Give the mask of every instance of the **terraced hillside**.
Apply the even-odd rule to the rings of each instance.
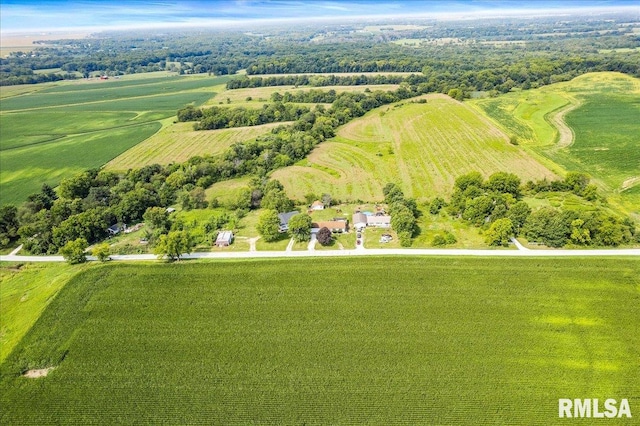
[[[289,194],[300,199],[308,192],[327,192],[342,200],[378,200],[382,198],[382,187],[388,182],[399,182],[407,196],[425,198],[450,192],[456,176],[476,169],[487,176],[497,171],[510,171],[519,175],[523,180],[552,178],[555,174],[519,147],[511,145],[506,134],[488,120],[471,108],[444,95],[427,95],[427,103],[405,102],[376,109],[342,127],[335,138],[318,146],[308,158],[291,167],[274,172],[273,177],[283,182]]]

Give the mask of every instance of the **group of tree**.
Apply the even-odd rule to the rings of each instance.
[[[572,193],[592,202],[597,199],[596,187],[591,184],[588,176],[582,173],[569,172],[563,180],[550,182],[546,181],[530,182],[523,186],[519,178],[514,174],[502,172],[493,174],[485,181],[479,172],[471,172],[457,178],[454,185],[454,190],[450,201],[446,208],[450,214],[485,230],[486,241],[491,245],[508,245],[511,237],[523,235],[531,242],[536,242],[552,247],[562,247],[568,244],[583,245],[616,246],[638,240],[635,225],[629,218],[622,218],[598,206],[587,209],[544,207],[534,211],[522,198],[523,191],[532,196],[542,191],[551,191]],[[430,211],[436,214],[443,205],[439,201],[430,205]]]
[[[401,247],[410,247],[413,236],[417,230],[417,219],[420,214],[415,199],[405,197],[403,192],[397,184],[393,183],[387,183],[383,189],[384,201],[388,206],[388,212],[391,216],[391,226],[396,231]]]
[[[310,86],[314,87],[333,86],[376,85],[387,84],[399,84],[406,81],[413,85],[423,81],[410,81],[407,77],[400,75],[386,75],[382,74],[370,75],[361,74],[344,76],[334,75],[283,75],[267,77],[253,77],[243,76],[234,78],[227,82],[227,89],[251,88],[281,86]],[[413,78],[419,78],[418,74],[410,76]]]
[[[309,108],[289,103],[273,102],[269,104],[265,104],[259,109],[239,107],[228,108],[220,107],[196,108],[192,106],[188,106],[178,111],[177,115],[178,121],[184,122],[189,121],[198,121],[194,126],[194,130],[211,130],[236,127],[261,125],[269,123],[300,120],[299,119],[310,112]]]

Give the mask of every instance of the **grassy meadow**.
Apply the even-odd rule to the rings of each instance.
[[[640,80],[623,74],[607,72],[586,74],[567,82],[559,83],[532,90],[510,93],[497,98],[474,100],[469,103],[482,110],[508,133],[517,137],[524,147],[560,165],[563,169],[586,172],[606,191],[629,211],[640,215],[640,198],[632,188],[640,183],[640,141],[637,124],[640,113]],[[572,131],[568,143],[562,143],[562,138],[553,122],[555,115],[569,107],[563,119]]]
[[[558,397],[629,398],[631,407],[639,406],[639,382],[640,263],[631,259],[505,259],[405,258],[382,257],[354,259],[309,259],[137,265],[95,265],[70,280],[0,367],[0,424],[208,423],[213,424],[521,424],[546,425],[558,423]],[[55,367],[45,378],[31,379],[20,376],[28,369]]]
[[[188,104],[200,105],[216,94],[210,88],[224,83],[229,77],[181,77],[152,73],[152,75],[137,75],[103,81],[87,80],[41,84],[28,87],[1,88],[2,108],[0,112],[0,181],[1,203],[19,203],[32,193],[38,191],[44,182],[54,186],[63,178],[88,168],[99,167],[158,132],[162,128],[161,120],[174,116],[178,109]]]
[[[32,264],[17,264],[3,263],[0,268],[0,364],[4,361],[9,354],[31,328],[49,303],[53,300],[60,289],[67,283],[69,279],[82,270],[65,264]]]
[[[389,182],[398,182],[407,196],[423,199],[450,192],[457,176],[476,169],[486,176],[498,171],[512,171],[524,180],[550,178],[556,175],[522,149],[509,143],[505,134],[473,109],[444,95],[427,95],[427,104],[406,102],[378,108],[340,128],[336,137],[318,146],[307,159],[300,161],[297,165],[275,171],[272,176],[281,181],[291,196],[300,200],[308,192],[328,192],[338,199],[374,201],[382,199],[382,187]]]

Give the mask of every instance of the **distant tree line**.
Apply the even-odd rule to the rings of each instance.
[[[148,32],[132,33],[103,33],[90,39],[62,40],[37,47],[31,53],[15,52],[0,60],[0,85],[32,83],[61,78],[75,78],[78,74],[86,77],[94,73],[125,74],[165,70],[196,74],[231,75],[244,68],[249,75],[300,73],[318,73],[409,72],[426,75],[430,92],[448,93],[454,87],[467,92],[478,90],[505,92],[515,87],[526,89],[566,80],[590,71],[618,71],[640,77],[640,59],[638,55],[612,50],[618,48],[636,48],[640,37],[617,27],[615,23],[591,21],[562,23],[568,35],[550,38],[538,37],[531,33],[546,25],[522,25],[522,20],[507,25],[490,22],[477,22],[473,29],[459,23],[435,24],[423,29],[398,32],[382,32],[374,37],[358,37],[355,24],[352,28],[311,27],[299,30],[266,29],[262,35],[251,35],[240,31],[180,32],[161,34]],[[297,81],[293,78],[239,79],[229,88],[254,87],[261,85],[300,85],[323,86],[328,85],[397,83],[397,76],[375,77],[337,77],[309,76]],[[440,45],[426,42],[410,48],[390,42],[403,37],[415,37],[427,41],[441,38],[458,39],[462,42]],[[526,40],[526,44],[511,43],[483,44],[483,40],[503,41]],[[310,42],[314,37],[327,35],[328,30],[334,37],[323,42]],[[597,25],[609,32],[604,35],[586,28]],[[62,71],[43,76],[35,71],[57,69]],[[545,24],[551,29],[558,22]]]
[[[332,86],[374,85],[389,84],[398,84],[406,81],[411,84],[415,84],[420,81],[411,81],[406,76],[378,74],[376,75],[355,75],[351,76],[323,75],[288,75],[265,77],[251,77],[245,76],[234,78],[227,83],[227,89],[251,88],[279,86],[311,86],[315,87]],[[419,76],[415,76],[412,78],[419,78]]]

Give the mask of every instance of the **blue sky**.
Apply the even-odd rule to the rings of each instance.
[[[226,25],[232,23],[261,20],[286,20],[297,22],[302,19],[323,19],[352,18],[358,16],[409,16],[444,17],[448,15],[469,16],[525,9],[550,10],[558,13],[575,8],[597,8],[601,10],[609,10],[621,7],[631,8],[631,12],[640,15],[640,0],[589,0],[559,1],[543,0],[535,1],[501,0],[433,0],[429,1],[393,0],[273,0],[128,0],[101,1],[93,0],[0,0],[0,28],[1,32],[43,31],[79,29],[95,31],[108,28],[134,28]]]

